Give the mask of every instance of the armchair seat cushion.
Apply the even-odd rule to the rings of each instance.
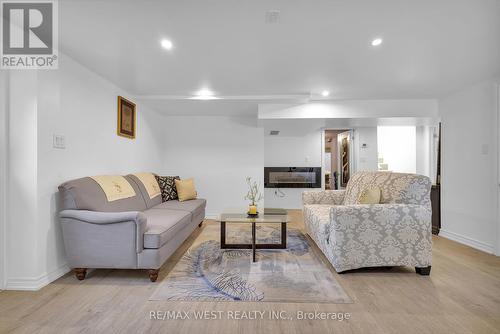
[[[194,200],[189,200],[181,202],[177,200],[172,200],[164,202],[154,207],[156,209],[162,209],[177,210],[186,211],[192,213],[194,217],[202,213],[205,208],[206,204],[206,199],[192,199]]]
[[[170,240],[177,235],[178,232],[191,223],[191,213],[187,211],[162,209],[156,209],[152,208],[143,212],[147,219],[147,223],[146,230],[144,234],[144,248],[149,249],[156,249],[160,248]]]

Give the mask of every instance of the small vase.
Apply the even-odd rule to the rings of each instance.
[[[249,215],[257,215],[257,206],[255,205],[249,205],[248,212]]]

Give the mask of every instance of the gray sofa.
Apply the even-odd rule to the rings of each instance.
[[[125,176],[135,191],[134,197],[108,202],[104,192],[98,184],[90,177],[81,178],[64,183],[59,188],[61,206],[60,219],[68,264],[74,271],[79,281],[85,278],[87,268],[148,269],[150,279],[153,283],[157,279],[160,267],[204,220],[206,202],[203,198],[181,202],[173,200],[162,203],[161,195],[151,199],[141,181],[134,175]]]

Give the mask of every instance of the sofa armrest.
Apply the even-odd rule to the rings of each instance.
[[[338,205],[342,205],[344,198],[345,194],[345,190],[327,190],[323,191],[303,191],[302,196],[303,205],[316,204]]]
[[[78,220],[83,222],[95,224],[110,224],[130,221],[134,221],[138,224],[145,223],[147,219],[143,213],[137,211],[115,212],[102,212],[82,210],[64,210],[59,213],[59,218],[70,218]]]
[[[135,223],[135,228],[129,232],[135,234],[134,236],[136,247],[136,252],[139,253],[143,251],[143,236],[146,230],[147,220],[146,216],[142,213],[137,211],[117,212],[102,212],[82,210],[64,210],[59,213],[60,220],[62,224],[69,222],[74,223],[74,222],[91,225],[102,226],[109,226],[113,224],[124,225],[124,223]],[[79,239],[85,238],[81,234],[78,238]],[[75,236],[64,236],[73,238]],[[119,234],[115,235],[118,239]],[[63,228],[63,234],[65,232]]]

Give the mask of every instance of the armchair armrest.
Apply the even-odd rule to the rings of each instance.
[[[303,205],[316,204],[340,205],[344,202],[345,190],[327,190],[323,191],[303,191],[302,196]]]
[[[63,234],[67,233],[72,235],[67,236],[73,238],[77,235],[77,239],[84,238],[83,234],[88,233],[90,226],[94,225],[94,230],[100,226],[112,226],[112,224],[123,225],[120,229],[122,230],[126,223],[135,223],[135,228],[131,229],[127,227],[130,234],[133,232],[136,246],[136,252],[139,253],[143,251],[143,236],[146,230],[147,220],[146,216],[142,213],[137,211],[117,212],[102,212],[82,210],[64,210],[58,213],[62,224],[73,223],[81,223],[89,226],[89,228],[82,229],[75,226],[75,227],[67,231],[63,227]],[[120,236],[120,232],[117,232],[116,237],[116,242]]]
[[[427,206],[414,204],[376,204],[372,205],[343,205],[330,208],[330,216],[332,224],[338,229],[355,229],[362,224],[366,224],[367,221],[386,228],[398,228],[409,224],[417,226],[424,230],[431,232],[431,212]]]
[[[330,222],[326,231],[326,242],[329,258],[338,272],[363,267],[403,265],[421,268],[430,266],[432,261],[431,211],[428,206],[411,204],[377,204],[373,205],[356,205],[334,206],[330,208]]]

